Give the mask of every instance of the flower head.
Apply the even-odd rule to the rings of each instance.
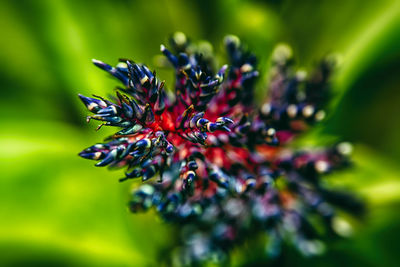
[[[133,213],[154,207],[162,218],[182,226],[183,245],[178,255],[189,262],[206,260],[217,255],[222,257],[235,245],[243,241],[249,234],[263,232],[268,234],[272,249],[283,240],[289,240],[303,252],[310,254],[315,252],[320,235],[308,218],[315,215],[328,232],[333,232],[332,221],[335,217],[335,205],[354,213],[362,210],[362,205],[349,195],[324,188],[321,181],[324,174],[349,165],[350,144],[343,143],[325,149],[303,150],[292,150],[287,144],[300,133],[325,117],[324,107],[330,96],[329,78],[333,65],[329,60],[322,61],[319,67],[310,75],[295,69],[290,50],[287,46],[278,46],[273,55],[268,97],[260,107],[254,100],[255,83],[258,76],[256,57],[241,46],[238,37],[228,35],[224,40],[229,62],[215,72],[213,59],[196,51],[196,46],[188,42],[185,36],[179,33],[171,41],[172,52],[161,44],[161,51],[175,70],[176,78],[174,90],[168,91],[165,86],[147,66],[124,59],[115,67],[93,59],[94,64],[117,78],[123,84],[112,101],[99,97],[79,96],[92,115],[87,118],[100,121],[101,125],[114,126],[120,129],[103,143],[96,144],[82,151],[79,156],[97,161],[96,166],[114,166],[127,168],[126,174],[121,180],[140,178],[144,181],[154,178],[133,191],[129,207]]]

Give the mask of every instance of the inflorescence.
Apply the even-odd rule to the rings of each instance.
[[[189,43],[183,34],[178,33],[170,41],[172,52],[162,45],[161,51],[175,70],[176,78],[174,91],[167,91],[165,86],[147,66],[123,59],[114,67],[94,59],[94,64],[117,78],[124,86],[117,89],[116,96],[111,101],[98,96],[90,97],[78,95],[92,115],[86,118],[101,121],[99,128],[104,125],[116,127],[120,130],[105,140],[82,151],[79,155],[84,158],[97,160],[96,166],[125,167],[127,171],[121,181],[140,178],[144,181],[150,180],[134,190],[129,205],[131,212],[145,211],[153,207],[162,218],[181,226],[182,245],[177,256],[186,263],[226,257],[230,249],[244,241],[249,235],[263,233],[267,235],[268,248],[271,253],[277,253],[282,241],[293,243],[302,253],[311,254],[321,251],[320,232],[315,226],[315,217],[326,233],[333,233],[333,221],[336,215],[334,206],[355,213],[362,209],[362,205],[349,195],[323,187],[322,175],[349,165],[348,155],[351,149],[350,144],[342,143],[323,149],[292,150],[287,144],[300,134],[325,117],[324,108],[330,96],[329,79],[333,65],[332,60],[324,60],[311,75],[295,69],[290,48],[283,46],[278,47],[273,54],[268,97],[259,107],[255,101],[255,84],[258,74],[255,56],[244,48],[236,36],[228,36],[223,40],[230,63],[215,71],[212,57],[199,53],[195,44]]]

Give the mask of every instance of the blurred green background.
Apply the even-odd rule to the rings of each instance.
[[[366,201],[369,211],[362,221],[350,221],[353,228],[353,235],[348,239],[331,242],[325,255],[307,259],[290,249],[279,261],[279,266],[398,266],[400,243],[400,176],[400,2],[389,0],[282,1],[276,0],[266,1],[214,0],[192,1],[184,0],[144,1],[20,0],[16,1],[0,1],[0,97],[0,168],[0,266],[156,266],[160,263],[159,250],[174,242],[174,231],[153,214],[131,215],[126,208],[131,183],[117,183],[121,173],[93,167],[93,163],[79,158],[76,153],[110,133],[108,128],[95,133],[96,124],[85,124],[86,112],[76,93],[106,95],[119,83],[91,64],[92,57],[115,65],[118,58],[130,58],[156,68],[154,55],[158,54],[159,47],[174,31],[183,31],[194,40],[207,39],[213,44],[217,52],[221,52],[221,39],[228,33],[237,35],[259,56],[262,78],[258,86],[262,95],[265,91],[262,82],[267,75],[269,54],[277,43],[286,42],[292,46],[299,64],[307,69],[329,52],[342,54],[342,63],[334,78],[335,98],[328,118],[306,138],[307,142],[318,143],[328,135],[353,142],[355,146],[353,169],[328,178],[328,182],[354,191]],[[254,248],[248,244],[234,252],[232,264],[237,266],[267,263],[261,257],[263,248]],[[158,74],[171,83],[171,73],[161,69]]]

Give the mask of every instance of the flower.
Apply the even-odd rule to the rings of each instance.
[[[244,48],[236,36],[227,36],[224,41],[229,63],[214,71],[215,63],[210,55],[199,53],[195,44],[189,43],[183,33],[177,33],[171,40],[172,52],[161,44],[161,51],[175,70],[176,78],[174,91],[165,90],[165,86],[147,66],[122,59],[116,68],[97,60],[93,60],[94,64],[119,79],[123,86],[117,90],[115,99],[109,100],[97,96],[93,98],[78,95],[92,114],[88,119],[101,121],[99,128],[104,125],[120,128],[115,134],[107,138],[105,143],[98,143],[82,151],[79,155],[84,158],[97,160],[96,166],[109,166],[124,167],[128,170],[120,181],[141,178],[143,182],[157,176],[134,190],[129,206],[132,212],[144,211],[154,207],[162,218],[181,226],[182,245],[177,257],[184,262],[189,263],[205,261],[215,257],[223,259],[233,247],[253,234],[267,233],[270,254],[278,253],[281,241],[289,241],[305,254],[313,254],[321,251],[320,234],[309,218],[316,217],[327,233],[334,233],[332,223],[336,215],[334,206],[354,213],[362,211],[363,205],[349,194],[325,188],[322,175],[349,165],[350,144],[342,143],[323,149],[293,150],[288,144],[297,136],[325,117],[324,107],[330,96],[329,78],[334,65],[331,59],[324,60],[312,74],[296,70],[289,46],[280,45],[273,53],[268,97],[260,107],[255,103],[254,91],[258,75],[256,57]]]

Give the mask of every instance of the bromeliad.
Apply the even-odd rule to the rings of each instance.
[[[288,145],[297,135],[325,117],[324,107],[330,96],[329,78],[333,67],[332,60],[323,60],[317,69],[309,75],[295,68],[289,46],[279,46],[273,53],[268,97],[259,107],[255,101],[254,92],[258,74],[255,56],[244,48],[236,36],[227,36],[224,41],[229,63],[215,72],[213,57],[197,52],[195,44],[188,42],[183,33],[177,33],[171,40],[172,52],[162,45],[161,51],[175,70],[176,78],[174,90],[166,90],[165,86],[147,66],[124,59],[115,67],[94,59],[94,64],[119,80],[123,86],[117,90],[115,99],[109,100],[99,97],[79,96],[92,115],[87,119],[101,121],[100,127],[104,125],[117,127],[118,131],[103,143],[96,144],[82,151],[79,156],[97,161],[96,166],[114,166],[126,168],[126,174],[120,181],[139,178],[146,182],[134,191],[129,205],[132,212],[155,208],[162,218],[182,226],[182,247],[178,255],[191,262],[201,261],[225,255],[236,244],[240,243],[253,233],[267,233],[271,248],[277,249],[282,241],[290,241],[305,254],[312,254],[321,251],[320,234],[308,218],[317,216],[318,222],[329,232],[334,232],[332,223],[336,215],[334,206],[355,213],[362,212],[362,205],[350,195],[324,188],[322,181],[324,174],[349,165],[348,155],[352,149],[348,143],[341,143],[325,149],[301,150],[292,150]]]

